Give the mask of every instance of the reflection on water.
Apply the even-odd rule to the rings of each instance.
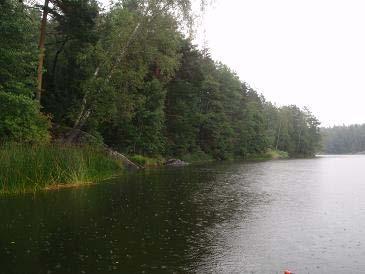
[[[365,235],[363,229],[365,222],[365,156],[343,157],[335,156],[306,160],[275,161],[256,163],[222,163],[176,169],[156,170],[132,174],[107,183],[78,189],[2,198],[0,202],[0,273],[281,273],[288,268],[298,273],[365,273]]]

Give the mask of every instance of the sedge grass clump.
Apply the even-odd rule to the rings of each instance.
[[[111,158],[102,151],[89,147],[84,147],[53,145],[43,145],[5,144],[0,147],[0,193],[12,193],[34,191],[57,185],[78,184],[98,181],[113,175],[122,170],[122,164]]]
[[[154,167],[163,165],[164,159],[161,157],[156,156],[158,157],[153,158],[137,154],[130,157],[130,160],[136,163],[141,166],[146,167]]]
[[[269,149],[266,153],[266,156],[270,159],[285,159],[289,158],[289,157],[288,153],[284,151],[276,150]]]

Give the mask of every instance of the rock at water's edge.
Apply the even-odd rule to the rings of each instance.
[[[163,164],[166,166],[173,166],[175,167],[186,166],[190,164],[186,162],[179,159],[169,159]]]

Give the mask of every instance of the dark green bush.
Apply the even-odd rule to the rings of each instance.
[[[41,143],[48,142],[49,138],[50,138],[48,130],[50,126],[50,122],[48,118],[40,112],[39,104],[35,101],[25,96],[0,91],[0,141],[9,141],[33,143]]]

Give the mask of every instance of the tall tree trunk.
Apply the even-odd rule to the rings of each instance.
[[[81,104],[80,111],[76,120],[73,127],[75,129],[81,129],[84,124],[90,115],[90,110],[86,109],[87,103],[87,98],[91,90],[87,90],[84,95]],[[127,42],[123,48],[122,48],[120,53],[117,57],[115,62],[113,63],[107,76],[106,75],[106,80],[109,81],[116,67],[121,61],[138,31],[140,27],[141,23],[139,22],[134,29]],[[94,73],[93,78],[97,78],[99,75],[99,67],[97,67]]]
[[[45,53],[45,44],[46,26],[47,22],[48,8],[49,0],[45,0],[43,8],[43,12],[40,30],[39,49],[39,54],[38,69],[37,74],[38,72],[37,79],[37,84],[36,99],[40,102],[41,98],[42,88],[43,66]]]
[[[51,74],[54,80],[55,77],[55,75],[58,59],[59,55],[63,50],[68,40],[69,39],[65,39],[62,43],[60,47],[57,51],[54,58],[52,68],[52,74]]]
[[[280,139],[281,129],[282,124],[281,120],[280,120],[278,133],[276,143],[275,149],[278,150],[279,143]]]
[[[300,153],[301,140],[302,130],[302,126],[300,125],[299,137],[298,138],[297,152]]]
[[[112,64],[106,77],[106,81],[109,81],[113,74],[116,68],[121,62],[124,56],[128,50],[131,44],[137,35],[143,23],[149,23],[156,15],[151,18],[147,18],[147,22],[143,22],[150,10],[150,7],[146,7],[145,11],[143,12],[142,19],[135,27],[127,40],[125,45],[121,48],[120,52],[117,56]],[[91,110],[87,108],[88,97],[91,90],[87,90],[84,95],[80,107],[80,111],[76,120],[73,127],[74,131],[81,129],[86,122],[89,117],[91,113]],[[173,2],[173,1],[161,8],[160,13],[163,12],[169,8]],[[93,77],[96,78],[99,76],[99,72],[100,66],[98,66],[95,71]],[[70,134],[72,135],[68,138],[71,143],[74,135]],[[158,0],[155,4],[157,5],[159,2]],[[49,0],[44,0],[47,1]]]

